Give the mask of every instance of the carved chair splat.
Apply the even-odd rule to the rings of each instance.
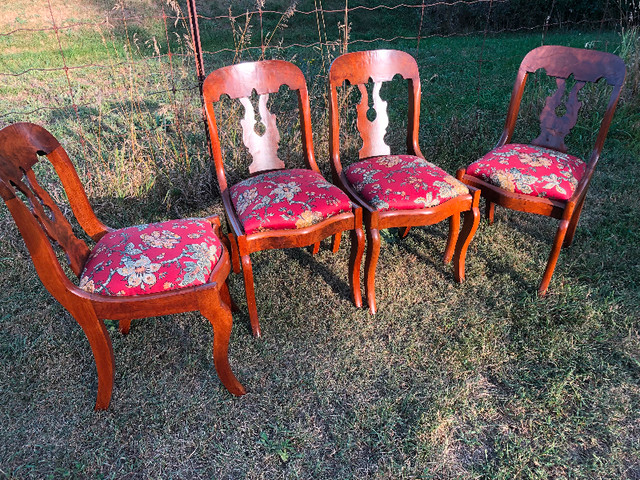
[[[448,218],[450,229],[444,256],[445,264],[454,259],[454,274],[457,281],[463,281],[466,252],[479,223],[479,190],[468,188],[438,167],[426,161],[419,148],[418,138],[421,91],[419,73],[415,59],[409,54],[394,50],[375,50],[344,54],[333,61],[329,72],[330,108],[330,151],[334,182],[363,208],[368,243],[365,265],[365,289],[370,313],[376,313],[375,286],[375,275],[380,249],[380,229],[399,227],[401,236],[406,236],[412,226],[432,225]],[[391,149],[383,140],[389,124],[387,104],[380,95],[382,85],[393,80],[399,74],[408,84],[408,115],[406,141],[407,148],[405,155],[390,155]],[[340,117],[338,92],[347,83],[358,88],[362,98],[356,107],[357,126],[363,145],[358,154],[358,158],[343,169],[344,156],[340,144]],[[372,107],[376,113],[373,121],[368,118],[370,108],[366,85],[372,81]],[[464,213],[464,229],[459,236],[460,213]],[[401,195],[393,192],[399,189],[406,189]]]
[[[111,341],[103,319],[118,320],[122,333],[127,333],[132,319],[199,310],[211,323],[214,331],[213,349],[214,365],[222,383],[233,395],[242,395],[246,392],[231,370],[227,356],[232,324],[231,301],[226,281],[230,268],[228,254],[219,241],[219,218],[178,220],[115,230],[107,227],[97,219],[75,170],[65,150],[51,134],[42,127],[28,123],[16,123],[0,130],[0,194],[12,215],[29,251],[36,270],[46,289],[74,318],[82,328],[90,344],[95,360],[98,378],[96,410],[106,409],[110,403],[114,378],[114,355]],[[40,185],[32,168],[44,157],[49,160],[60,179],[73,213],[81,227],[98,244],[92,249],[75,235],[70,224],[52,198]],[[56,244],[66,253],[72,270],[79,280],[77,285],[67,277],[54,249]],[[169,257],[171,247],[176,248],[172,261],[165,264],[153,252]],[[182,263],[181,271],[176,278],[169,264]],[[116,242],[120,237],[131,243],[125,248]],[[120,245],[127,253],[119,256],[116,252]],[[186,240],[187,233],[198,240]],[[109,275],[108,279],[101,277],[101,272]],[[109,289],[118,284],[117,292]],[[166,274],[161,282],[158,274]]]
[[[364,233],[362,229],[362,210],[339,189],[324,179],[316,163],[313,147],[308,93],[305,79],[300,69],[288,61],[266,60],[223,67],[210,73],[204,82],[203,94],[215,168],[228,223],[234,270],[237,274],[242,266],[248,308],[253,333],[256,337],[261,335],[250,254],[261,250],[311,246],[313,254],[317,252],[321,240],[333,235],[333,252],[339,248],[341,232],[351,231],[351,252],[349,266],[349,279],[353,301],[358,307],[362,306],[360,286],[360,267],[364,249]],[[225,169],[223,147],[219,133],[214,106],[225,93],[232,100],[239,100],[244,107],[244,117],[240,121],[243,131],[243,142],[252,159],[248,178],[231,185]],[[268,110],[268,97],[277,93],[282,85],[286,85],[297,97],[302,149],[306,168],[290,169],[278,156],[279,135],[275,115]],[[258,112],[265,131],[261,136],[255,130],[255,109],[249,100],[254,92],[258,95]]]
[[[493,222],[496,203],[506,208],[548,216],[560,220],[547,263],[538,291],[539,295],[546,294],[562,247],[567,247],[572,243],[591,179],[603,147],[625,79],[626,67],[620,58],[610,53],[559,46],[543,46],[530,51],[522,61],[513,88],[504,129],[494,149],[467,167],[458,170],[457,177],[466,184],[480,189],[486,201],[486,213],[489,223]],[[606,109],[601,120],[595,144],[587,162],[568,153],[564,140],[575,125],[583,102],[579,101],[578,94],[588,83],[604,82],[611,88]],[[557,90],[547,98],[540,116],[540,135],[529,144],[511,143],[527,80],[530,75],[541,69],[549,76],[556,79]],[[557,111],[566,95],[565,114],[559,117]],[[567,80],[572,76],[575,84],[566,96]]]

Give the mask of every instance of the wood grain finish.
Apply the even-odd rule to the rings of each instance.
[[[563,140],[574,126],[582,103],[578,99],[578,92],[587,84],[601,81],[612,87],[604,114],[601,120],[595,144],[587,161],[586,169],[573,194],[567,201],[555,200],[510,192],[466,173],[466,168],[459,169],[457,175],[462,182],[480,189],[487,202],[487,218],[492,222],[496,205],[516,210],[549,216],[560,220],[545,271],[538,289],[540,296],[547,292],[562,246],[569,246],[572,242],[593,173],[599,159],[617,104],[625,78],[626,70],[623,60],[613,54],[597,51],[558,46],[541,46],[526,54],[519,68],[513,89],[503,132],[495,148],[511,143],[521,102],[529,75],[541,69],[549,76],[555,78],[558,90],[547,99],[540,117],[541,133],[531,144],[563,152],[567,150]],[[576,82],[568,96],[565,115],[558,117],[555,112],[565,94],[566,81],[571,77]]]
[[[90,252],[89,247],[74,234],[69,223],[51,197],[37,182],[32,167],[44,158],[49,160],[58,174],[76,219],[85,232],[96,241],[111,230],[102,224],[95,216],[76,172],[66,153],[54,137],[42,127],[28,123],[18,123],[0,130],[0,194],[12,215],[29,251],[36,270],[43,284],[52,295],[74,318],[82,328],[91,346],[98,374],[98,388],[95,409],[106,409],[110,403],[114,374],[114,358],[112,344],[103,319],[120,320],[123,333],[128,332],[132,319],[198,310],[211,322],[214,332],[213,354],[215,367],[222,384],[234,395],[243,395],[246,391],[231,371],[227,356],[232,317],[227,303],[228,291],[225,282],[231,267],[226,249],[212,272],[208,283],[200,286],[144,295],[111,297],[85,292],[67,277],[57,258],[52,242],[61,246],[67,254],[74,274],[79,275]],[[215,231],[219,233],[219,219],[211,216],[210,221]]]
[[[363,99],[357,107],[359,133],[363,142],[363,148],[359,153],[359,158],[389,154],[390,150],[385,143],[383,138],[388,125],[388,119],[385,102],[378,96],[382,82],[390,82],[399,74],[408,84],[408,112],[406,141],[407,149],[405,153],[423,158],[418,142],[421,89],[419,73],[415,59],[407,53],[395,50],[374,50],[345,54],[335,59],[331,66],[329,74],[330,116],[330,151],[334,181],[356,202],[363,208],[368,243],[365,265],[365,289],[370,312],[375,313],[377,309],[375,297],[375,278],[380,249],[380,229],[401,227],[401,235],[406,236],[412,226],[431,225],[450,218],[450,230],[444,257],[445,263],[454,260],[454,273],[456,280],[463,281],[466,251],[479,223],[479,191],[472,188],[469,194],[461,195],[434,207],[411,210],[378,210],[367,202],[357,193],[344,174],[341,155],[340,136],[340,115],[337,91],[346,83],[359,88]],[[368,109],[368,98],[365,87],[371,80],[374,84],[373,93],[373,105],[376,111],[376,117],[372,123],[366,117]],[[461,212],[464,216],[464,225],[461,236],[459,232]]]
[[[245,142],[255,161],[249,167],[249,175],[268,170],[285,170],[285,164],[276,156],[277,144],[276,120],[267,111],[266,95],[276,94],[282,85],[288,86],[297,95],[303,157],[307,167],[311,170],[320,173],[314,154],[308,92],[304,76],[298,67],[289,62],[278,60],[268,60],[227,66],[211,72],[204,82],[203,91],[207,121],[212,144],[212,151],[216,174],[230,231],[229,237],[233,259],[234,271],[239,272],[242,266],[248,308],[253,334],[259,338],[261,333],[255,294],[254,278],[250,254],[261,250],[313,246],[316,253],[320,240],[334,236],[334,250],[340,243],[336,240],[343,231],[351,231],[351,251],[349,267],[349,280],[352,297],[356,306],[362,306],[360,283],[360,269],[364,246],[364,233],[362,229],[362,209],[354,203],[352,211],[335,215],[306,228],[246,233],[231,200],[214,106],[224,93],[232,99],[239,99],[248,111],[248,100],[255,91],[259,97],[261,118],[269,138],[257,140],[252,132],[245,135],[250,139]],[[247,115],[245,131],[253,126]],[[252,152],[264,147],[264,151],[256,155]]]

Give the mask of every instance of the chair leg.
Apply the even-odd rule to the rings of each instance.
[[[563,247],[568,247],[572,244],[577,227],[585,200],[586,196],[585,194],[580,202],[576,207],[571,218],[567,231],[563,244]]]
[[[321,242],[315,242],[311,247],[311,254],[312,256],[316,255],[319,251],[320,245]]]
[[[401,239],[403,239],[407,237],[411,229],[410,225],[406,227],[400,227],[399,230],[399,235]]]
[[[486,200],[485,211],[485,215],[488,221],[489,225],[492,225],[494,221],[495,207],[495,203],[488,200]]]
[[[122,335],[126,335],[129,333],[132,320],[130,319],[126,319],[128,320],[121,320],[118,322],[118,326],[119,330]]]
[[[208,295],[202,295],[199,301],[200,312],[210,321],[214,331],[213,348],[214,365],[220,380],[227,390],[234,395],[239,396],[243,395],[247,392],[242,385],[237,379],[233,373],[229,364],[228,357],[228,347],[232,326],[232,318],[231,311],[227,305],[223,302],[224,295],[222,291],[214,290]]]
[[[552,248],[543,277],[539,287],[538,294],[543,297],[546,293],[552,277],[562,246],[569,224],[569,220],[562,219],[556,233]]]
[[[360,285],[360,274],[361,262],[364,251],[365,239],[363,230],[361,228],[357,228],[351,231],[351,245],[349,269],[350,286],[351,288],[353,301],[357,308],[361,308],[363,304]]]
[[[253,335],[260,338],[261,334],[255,297],[254,281],[253,276],[251,260],[249,255],[241,256],[242,267],[247,303]]]
[[[236,274],[240,273],[240,262],[239,251],[237,243],[237,238],[233,233],[229,233],[227,239],[228,237],[228,242],[226,242],[230,248],[230,257],[231,259],[233,272]]]
[[[380,236],[377,229],[367,229],[367,254],[365,264],[365,277],[366,281],[365,286],[365,291],[371,315],[376,313],[375,288],[375,272],[379,256],[380,248]]]
[[[447,243],[444,254],[443,261],[445,264],[449,263],[452,259],[454,254],[455,248],[459,234],[460,226],[460,213],[454,213],[449,219],[449,231]]]
[[[229,306],[232,312],[236,312],[239,311],[239,308],[231,296],[230,293],[228,285],[228,280],[224,282],[224,283],[221,287],[221,293],[223,301]]]
[[[338,232],[340,233],[336,233],[333,237],[332,249],[332,253],[337,253],[339,249],[341,241],[341,238],[342,232]]]
[[[96,366],[98,378],[98,386],[95,410],[105,410],[109,407],[114,380],[114,357],[112,343],[104,322],[98,319],[91,307],[83,305],[70,311],[83,330],[88,340],[92,350]]]
[[[474,206],[471,210],[464,212],[464,223],[460,237],[457,242],[454,257],[454,276],[457,282],[463,282],[465,278],[465,264],[467,249],[478,227],[480,219],[480,214],[478,206]]]

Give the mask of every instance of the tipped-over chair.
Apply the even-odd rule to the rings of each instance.
[[[234,272],[239,273],[241,259],[248,308],[253,333],[256,337],[261,335],[255,296],[253,272],[250,254],[258,251],[314,245],[314,254],[323,239],[334,235],[333,252],[337,251],[342,231],[351,231],[351,250],[349,277],[352,297],[356,306],[362,306],[360,287],[360,266],[364,248],[364,233],[362,229],[362,212],[339,188],[323,179],[314,157],[309,102],[306,81],[301,70],[290,62],[278,60],[266,60],[223,67],[209,74],[204,83],[203,92],[216,172],[230,231]],[[249,176],[240,182],[229,184],[214,106],[224,93],[244,106],[244,116],[240,121],[243,142],[252,159],[248,168]],[[306,168],[287,168],[278,155],[279,133],[275,115],[269,111],[269,96],[278,92],[283,84],[296,94],[299,119],[299,136]],[[258,111],[263,131],[262,135],[256,132],[256,113],[251,98],[254,91],[258,94]]]
[[[200,311],[211,323],[214,331],[213,350],[214,364],[221,382],[233,395],[243,395],[245,391],[232,372],[227,355],[232,323],[229,292],[225,281],[230,270],[228,254],[218,237],[219,223],[218,218],[175,220],[114,230],[103,225],[96,217],[76,172],[65,150],[53,136],[42,127],[28,123],[17,123],[0,130],[0,194],[9,209],[24,240],[41,281],[54,298],[71,314],[84,331],[94,355],[98,378],[96,409],[106,409],[110,403],[114,377],[114,356],[111,340],[103,319],[118,320],[121,333],[127,333],[132,319],[194,311]],[[49,160],[59,177],[74,215],[84,232],[97,243],[92,249],[74,234],[71,225],[51,196],[38,181],[33,167],[44,158]],[[70,267],[78,282],[70,280],[58,260],[54,243],[66,253]]]
[[[553,217],[560,220],[551,251],[538,291],[543,296],[549,287],[561,248],[572,243],[590,182],[608,132],[625,78],[625,64],[618,56],[609,53],[559,46],[541,46],[529,52],[521,63],[513,89],[503,133],[494,149],[467,167],[459,170],[456,177],[466,184],[480,189],[486,200],[486,213],[489,223],[493,223],[495,204],[511,209]],[[603,81],[612,88],[593,149],[588,162],[568,153],[564,140],[576,123],[583,103],[578,96],[585,83]],[[540,135],[529,144],[511,143],[527,78],[540,69],[555,80],[558,89],[548,97],[540,116]],[[571,90],[566,93],[566,84],[570,76],[575,82]],[[557,109],[562,106],[565,95],[564,114],[558,117]]]
[[[363,207],[368,244],[365,268],[367,301],[372,314],[376,312],[375,289],[375,274],[380,248],[380,229],[400,227],[404,237],[412,226],[432,225],[449,218],[450,228],[444,255],[445,264],[454,259],[454,274],[457,281],[463,281],[466,251],[479,223],[479,192],[466,186],[437,166],[425,160],[418,145],[418,138],[421,92],[419,73],[415,59],[407,53],[393,50],[376,50],[348,53],[336,58],[331,66],[329,76],[330,102],[330,149],[334,181]],[[394,155],[384,139],[389,123],[386,104],[393,99],[383,100],[380,94],[383,83],[392,81],[397,74],[401,76],[408,84],[408,111],[406,141],[406,154]],[[346,83],[359,89],[361,97],[356,107],[358,129],[362,143],[357,160],[346,158],[340,144],[340,120],[343,106],[348,107],[348,102],[338,102],[338,89]],[[464,213],[464,227],[459,237],[460,213]],[[370,102],[367,86],[371,80],[373,84]],[[375,113],[375,118],[370,120],[371,108]],[[343,168],[345,160],[349,163]]]

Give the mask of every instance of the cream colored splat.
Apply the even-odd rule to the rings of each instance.
[[[361,95],[361,100],[357,107],[357,126],[364,145],[359,152],[359,158],[364,158],[376,155],[386,155],[390,154],[390,147],[384,142],[384,138],[389,122],[387,112],[387,102],[382,100],[380,96],[380,90],[383,82],[375,82],[372,93],[373,101],[373,108],[376,113],[375,119],[371,122],[367,117],[367,112],[369,108],[368,96],[366,86],[362,84],[358,85]]]
[[[276,123],[276,116],[267,109],[268,94],[259,95],[258,107],[261,121],[265,127],[265,131],[263,135],[259,135],[255,130],[255,111],[249,98],[245,97],[239,99],[245,110],[244,118],[240,121],[243,131],[243,142],[251,154],[253,161],[249,167],[251,173],[264,170],[284,168],[284,162],[279,159],[277,155],[278,146],[280,138]]]

